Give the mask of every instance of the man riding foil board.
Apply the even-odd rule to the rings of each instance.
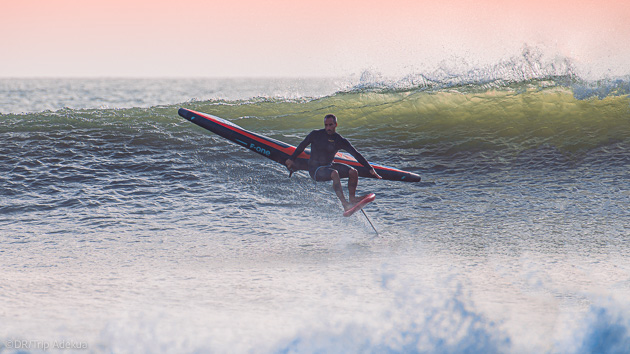
[[[308,166],[310,176],[316,181],[333,181],[333,188],[337,196],[341,202],[345,211],[350,210],[363,199],[355,196],[358,183],[358,174],[357,170],[346,164],[333,162],[336,153],[340,150],[344,150],[351,154],[356,160],[369,170],[372,175],[380,180],[382,178],[362,155],[353,147],[349,141],[336,132],[337,122],[337,117],[332,114],[327,114],[324,119],[325,129],[314,130],[299,144],[290,158],[286,160],[286,166],[291,171],[295,169],[294,164],[295,160],[304,150],[309,145],[311,145],[311,151]],[[348,190],[349,198],[346,200],[340,180],[342,178],[348,178]]]

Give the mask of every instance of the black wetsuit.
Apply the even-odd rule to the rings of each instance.
[[[324,181],[331,180],[330,175],[333,169],[338,171],[341,178],[347,178],[352,167],[341,163],[333,163],[335,155],[339,150],[344,150],[351,154],[356,160],[368,169],[372,168],[366,159],[353,147],[349,141],[337,133],[329,135],[324,128],[319,130],[313,130],[297,147],[290,159],[294,161],[304,150],[310,143],[311,147],[311,152],[308,164],[309,173],[314,180],[319,181]]]

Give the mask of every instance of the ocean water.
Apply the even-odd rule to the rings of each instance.
[[[525,58],[455,75],[446,71],[387,79],[373,73],[338,79],[197,79],[2,79],[0,90],[0,352],[187,353],[225,352],[272,353],[630,353],[630,80],[623,78],[585,82],[565,63],[538,63]],[[338,130],[369,160],[421,174],[423,182],[409,183],[360,179],[359,192],[376,192],[377,200],[364,209],[380,234],[376,235],[361,213],[346,219],[329,183],[313,183],[303,171],[290,178],[285,168],[185,121],[176,114],[180,106],[216,115],[249,129],[295,145],[311,130],[321,127],[324,114],[335,113],[339,118]]]

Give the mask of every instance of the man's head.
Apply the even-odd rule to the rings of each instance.
[[[327,114],[324,119],[324,123],[326,131],[329,135],[333,135],[336,131],[337,124],[337,120],[336,116],[332,114]]]

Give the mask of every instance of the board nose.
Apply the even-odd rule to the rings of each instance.
[[[191,116],[192,116],[192,112],[184,108],[179,108],[178,113],[180,116],[186,119],[190,120]]]

